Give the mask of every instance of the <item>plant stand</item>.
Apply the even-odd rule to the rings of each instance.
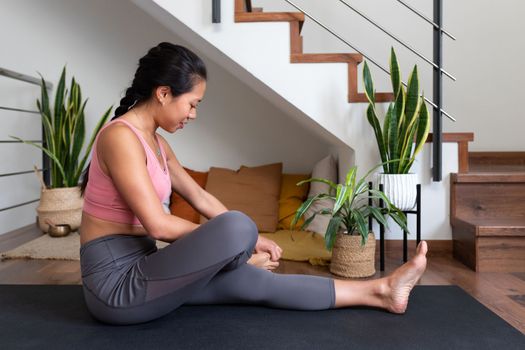
[[[416,247],[421,240],[421,185],[417,183],[416,187],[417,193],[415,210],[403,211],[403,212],[407,217],[408,222],[408,214],[416,214]],[[385,253],[384,240],[385,233],[385,229],[384,225],[378,222],[380,230],[379,249],[380,247],[380,271],[384,271],[385,259],[384,257]],[[408,233],[407,231],[403,230],[403,261],[407,263],[408,257],[408,241],[407,237]],[[372,217],[369,217],[369,228],[372,232]],[[378,205],[382,208],[384,204],[381,198]],[[383,193],[383,186],[381,183],[379,186],[379,190]],[[372,184],[373,183],[369,182],[369,188],[372,189]],[[369,204],[372,205],[372,200],[373,199],[369,198]]]

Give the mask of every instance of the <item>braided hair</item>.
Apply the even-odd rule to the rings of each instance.
[[[149,99],[152,95],[157,87],[162,86],[169,86],[172,96],[176,97],[191,91],[195,85],[202,81],[207,79],[207,73],[205,65],[201,59],[194,53],[185,47],[166,42],[162,42],[148,51],[148,53],[139,60],[139,64],[134,76],[131,86],[126,91],[124,97],[120,100],[120,104],[111,120],[118,118],[125,113],[136,104]],[[89,178],[89,171],[90,165],[89,163],[83,174],[83,179],[81,185],[81,194],[83,197]]]

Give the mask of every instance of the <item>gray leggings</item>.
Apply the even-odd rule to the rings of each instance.
[[[238,211],[228,211],[210,220],[192,232],[161,249],[157,249],[154,240],[147,236],[114,234],[89,241],[80,248],[82,278],[85,301],[90,312],[98,320],[113,324],[131,324],[149,321],[167,314],[183,304],[215,304],[236,303],[257,304],[271,307],[302,310],[317,310],[333,308],[335,303],[334,281],[330,278],[305,275],[278,274],[246,264],[256,244],[258,233],[255,223],[246,215]]]

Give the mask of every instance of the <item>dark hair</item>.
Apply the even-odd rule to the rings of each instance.
[[[149,50],[147,54],[141,58],[132,83],[130,87],[126,90],[125,95],[120,101],[120,104],[111,120],[115,119],[127,112],[130,108],[139,103],[150,98],[157,87],[162,86],[167,86],[171,89],[171,94],[175,97],[191,91],[196,84],[203,80],[207,80],[207,72],[204,62],[194,53],[185,47],[166,42],[162,42]],[[83,178],[81,186],[81,195],[83,195],[88,182],[90,165],[89,163],[83,174]]]

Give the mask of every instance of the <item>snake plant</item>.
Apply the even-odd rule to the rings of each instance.
[[[335,242],[336,234],[340,232],[341,226],[346,230],[346,234],[353,235],[361,235],[361,245],[366,245],[369,232],[367,221],[370,216],[387,227],[387,218],[390,217],[402,228],[408,232],[407,222],[405,214],[392,204],[385,194],[379,190],[369,189],[366,179],[371,173],[384,164],[379,164],[373,168],[365,175],[361,179],[357,180],[357,166],[351,167],[346,176],[345,184],[335,184],[334,182],[321,178],[313,178],[302,181],[296,184],[299,186],[307,182],[320,182],[329,185],[329,193],[321,193],[313,197],[308,198],[297,210],[290,227],[294,229],[298,221],[306,212],[314,202],[327,198],[332,199],[335,204],[333,208],[323,208],[317,211],[305,221],[301,228],[302,231],[312,222],[316,215],[327,215],[331,216],[325,235],[325,245],[327,249],[331,251]],[[379,207],[369,203],[369,198],[374,199],[382,199],[384,203],[384,207]]]
[[[73,76],[69,89],[66,89],[66,67],[64,67],[61,74],[55,95],[53,112],[51,109],[45,80],[41,75],[41,99],[37,99],[37,106],[40,113],[45,135],[46,146],[13,136],[10,137],[40,149],[48,155],[51,161],[50,171],[51,177],[51,188],[70,187],[77,186],[97,133],[106,122],[111,112],[112,106],[106,111],[98,122],[83,156],[80,160],[80,155],[85,139],[85,117],[84,112],[87,100],[82,101],[81,88]]]
[[[375,104],[375,93],[371,74],[368,66],[365,61],[363,72],[365,91],[369,104],[366,112],[368,120],[374,131],[383,167],[384,173],[389,174],[408,174],[417,154],[421,151],[429,133],[430,123],[428,110],[423,96],[419,95],[419,82],[417,65],[415,65],[409,77],[406,91],[402,83],[398,61],[394,49],[391,47],[390,68],[391,79],[394,97],[394,102],[390,103],[386,113],[382,128],[377,115]]]

